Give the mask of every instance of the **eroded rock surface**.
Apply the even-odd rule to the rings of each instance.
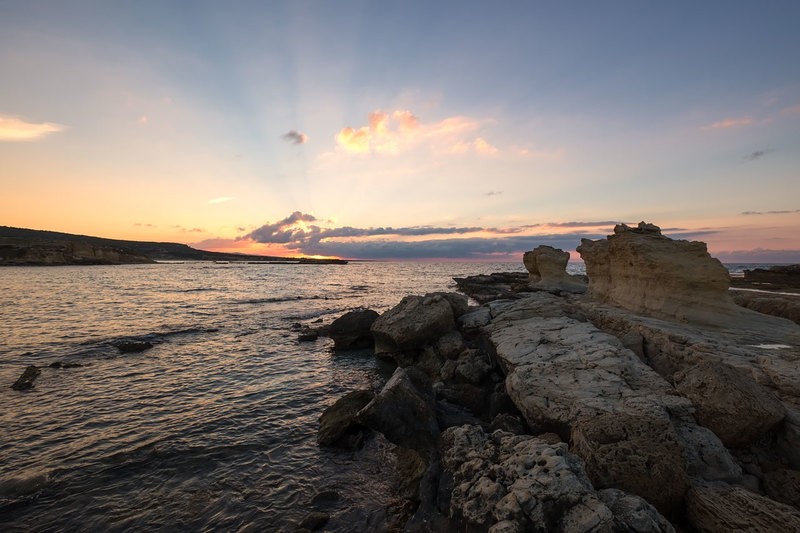
[[[455,329],[455,320],[453,307],[448,299],[439,294],[434,294],[423,296],[407,296],[396,306],[382,314],[370,327],[375,340],[375,348],[376,354],[388,354],[421,348],[426,344]]]
[[[443,435],[443,465],[446,473],[452,476],[453,487],[449,507],[450,518],[468,530],[509,531],[568,531],[572,532],[605,531],[673,531],[672,526],[651,506],[641,498],[619,491],[597,494],[585,473],[581,460],[568,452],[565,442],[555,443],[527,435],[513,435],[500,430],[488,435],[476,426],[449,428]]]
[[[563,291],[577,293],[582,293],[586,291],[586,284],[582,277],[569,275],[566,271],[567,264],[571,255],[568,252],[545,245],[541,245],[533,250],[524,253],[523,262],[529,273],[529,286],[542,290],[555,291]]]
[[[782,531],[800,531],[800,511],[787,505],[757,494],[740,487],[720,486],[697,486],[690,490],[687,499],[687,512],[690,523],[700,532],[718,532],[741,531],[771,533]]]

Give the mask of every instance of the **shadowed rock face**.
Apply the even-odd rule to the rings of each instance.
[[[622,224],[615,227],[615,233],[604,240],[593,241],[584,239],[577,249],[584,261],[589,279],[589,293],[594,299],[623,307],[633,311],[679,319],[688,322],[715,323],[739,312],[728,293],[730,278],[728,272],[720,262],[709,255],[705,243],[676,240],[663,236],[657,226],[641,222],[636,229]]]

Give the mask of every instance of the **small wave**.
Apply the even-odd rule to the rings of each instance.
[[[342,298],[316,295],[314,296],[291,296],[267,298],[259,298],[240,300],[236,300],[232,303],[241,304],[248,304],[255,305],[259,304],[276,303],[295,301],[318,300],[337,300]]]
[[[32,501],[37,499],[47,485],[50,479],[50,474],[48,471],[40,470],[39,471],[27,472],[21,475],[3,480],[0,480],[0,510],[8,509],[8,507]]]

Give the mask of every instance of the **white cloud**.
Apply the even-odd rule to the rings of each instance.
[[[65,130],[66,126],[53,123],[38,123],[28,122],[20,118],[0,115],[0,141],[31,141],[39,139],[47,135]]]

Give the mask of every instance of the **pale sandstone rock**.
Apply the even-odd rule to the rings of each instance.
[[[529,273],[529,286],[544,290],[573,292],[574,293],[582,293],[586,291],[586,283],[579,277],[570,275],[566,271],[567,264],[570,256],[568,252],[545,245],[541,245],[531,251],[525,252],[523,256],[523,262]]]
[[[711,361],[703,361],[677,374],[674,379],[677,390],[690,399],[696,408],[696,415],[699,423],[713,431],[726,446],[733,448],[745,446],[754,442],[781,421],[785,415],[785,410],[779,399],[773,394],[765,389],[744,373],[723,363]]]
[[[728,293],[730,278],[727,270],[719,261],[708,254],[705,243],[673,240],[662,235],[656,226],[642,222],[637,229],[622,225],[615,228],[615,234],[604,240],[594,241],[583,239],[577,250],[585,262],[589,283],[588,293],[597,300],[614,304],[634,311],[675,318],[691,322],[719,322],[719,315],[735,314],[737,309]]]
[[[741,487],[719,486],[695,486],[689,492],[687,498],[687,515],[692,526],[699,532],[718,532],[741,531],[771,533],[782,531],[800,531],[800,511],[794,508],[755,493]]]

